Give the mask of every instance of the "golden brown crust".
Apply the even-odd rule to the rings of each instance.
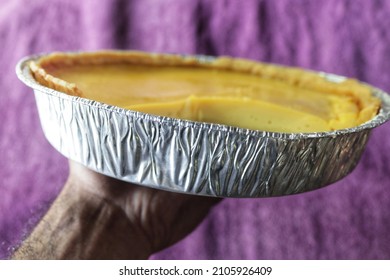
[[[78,96],[82,96],[81,90],[79,90],[75,84],[71,83],[65,81],[48,74],[47,73],[44,68],[40,67],[35,61],[31,61],[29,65],[34,77],[39,83],[48,87],[71,95]]]
[[[135,51],[101,51],[92,53],[55,53],[42,57],[37,61],[31,61],[30,67],[35,79],[41,84],[54,89],[71,95],[82,96],[82,92],[76,85],[57,78],[48,74],[45,69],[52,67],[68,67],[74,65],[98,65],[123,63],[132,64],[158,66],[185,66],[209,68],[220,70],[226,70],[252,74],[264,79],[272,79],[284,82],[292,86],[327,93],[339,94],[346,96],[350,96],[356,100],[361,111],[359,118],[362,121],[370,119],[376,115],[380,106],[380,101],[372,96],[370,88],[353,79],[347,79],[340,83],[331,82],[318,75],[318,73],[303,70],[299,68],[287,67],[263,63],[242,59],[226,57],[219,57],[215,59],[200,59],[195,56],[188,56],[147,53]]]

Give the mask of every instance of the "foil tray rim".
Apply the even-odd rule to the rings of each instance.
[[[241,128],[227,125],[193,121],[154,115],[131,110],[89,99],[70,95],[47,87],[40,84],[34,79],[27,64],[42,57],[49,53],[42,53],[23,57],[16,65],[16,73],[19,79],[28,86],[35,90],[38,90],[59,98],[65,99],[75,103],[81,103],[86,106],[95,107],[101,110],[123,114],[132,117],[155,121],[174,126],[204,127],[210,130],[231,133],[237,133],[241,135],[257,137],[264,137],[276,139],[281,139],[292,140],[297,139],[301,140],[303,139],[335,137],[374,128],[379,126],[390,119],[390,95],[384,91],[367,83],[363,83],[370,87],[373,95],[381,100],[381,107],[377,115],[370,120],[358,126],[339,130],[324,132],[295,133],[273,132]],[[325,78],[336,83],[347,78],[345,76],[319,71],[318,72],[312,71]],[[188,56],[196,58],[202,63],[206,63],[217,58],[213,56],[199,55],[179,55],[184,57]],[[63,52],[73,54],[77,53],[80,54],[89,52]],[[176,54],[166,54],[169,55],[178,55]],[[115,51],[116,52],[125,52],[123,51]]]

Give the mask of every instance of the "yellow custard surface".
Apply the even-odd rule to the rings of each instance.
[[[259,68],[242,68],[230,64],[226,67],[202,67],[198,65],[169,65],[133,63],[105,62],[103,64],[73,63],[66,64],[52,63],[42,63],[40,71],[47,76],[41,75],[40,83],[44,83],[48,78],[60,85],[62,84],[72,89],[70,93],[75,92],[85,98],[128,109],[151,114],[195,121],[222,124],[257,130],[292,133],[323,132],[353,127],[368,121],[376,115],[380,104],[379,100],[373,97],[368,87],[354,80],[348,79],[339,86],[311,73],[309,74],[302,70],[271,66],[266,71]]]

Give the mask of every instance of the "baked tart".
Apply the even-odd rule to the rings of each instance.
[[[35,79],[42,85],[64,93],[132,110],[155,115],[194,121],[221,124],[249,129],[274,132],[295,133],[325,132],[355,127],[368,121],[376,115],[380,107],[380,100],[373,96],[369,87],[353,79],[344,79],[337,83],[329,81],[316,73],[299,69],[260,63],[253,61],[223,57],[218,58],[155,54],[136,52],[105,51],[93,53],[54,53],[30,62],[29,66]]]

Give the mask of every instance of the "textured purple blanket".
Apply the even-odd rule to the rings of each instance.
[[[25,55],[58,50],[90,50],[106,48],[136,49],[149,51],[236,56],[336,73],[358,78],[390,92],[390,1],[338,0],[318,1],[296,0],[273,1],[249,0],[241,1],[229,0],[143,0],[135,1],[107,0],[54,0],[48,1],[0,0],[0,221],[0,258],[7,258],[11,249],[31,228],[60,190],[67,176],[67,160],[50,146],[42,134],[32,91],[17,80],[14,71],[17,61]],[[159,259],[390,259],[390,123],[374,130],[362,159],[355,171],[345,179],[324,189],[300,195],[268,199],[227,199],[215,208],[209,217],[188,237],[176,245],[152,257]]]

